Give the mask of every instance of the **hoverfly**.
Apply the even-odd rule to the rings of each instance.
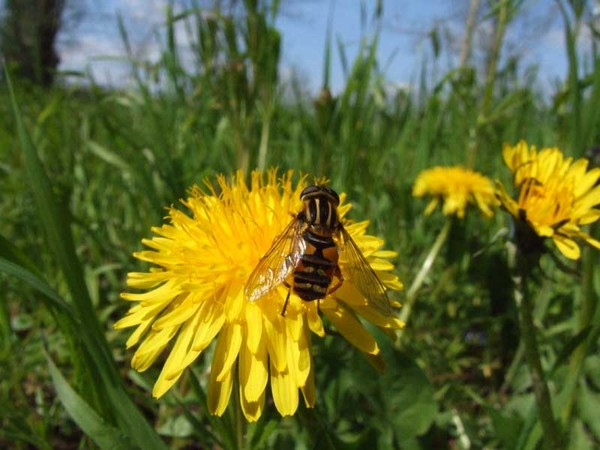
[[[340,202],[339,196],[334,190],[322,185],[311,185],[304,189],[300,195],[303,205],[303,210],[294,215],[293,220],[277,238],[251,274],[244,290],[245,298],[250,301],[257,301],[282,284],[289,288],[281,314],[284,315],[292,291],[304,301],[320,300],[331,294],[341,287],[345,278],[338,262],[341,252],[347,262],[342,266],[345,272],[369,304],[388,316],[391,312],[390,303],[384,287],[358,247],[340,221],[337,209]]]

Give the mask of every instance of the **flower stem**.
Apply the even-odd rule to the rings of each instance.
[[[533,316],[533,304],[528,287],[528,265],[522,259],[522,255],[513,243],[509,243],[509,256],[513,270],[514,296],[519,312],[519,318],[520,330],[530,368],[533,388],[540,421],[544,432],[545,448],[552,449],[559,449],[563,448],[559,431],[553,414],[550,393],[547,385],[542,367]]]
[[[449,219],[441,230],[425,259],[413,282],[407,292],[405,304],[403,304],[400,316],[401,320],[406,323],[412,311],[412,309],[416,300],[416,296],[432,266],[449,234],[452,223],[452,219]],[[403,333],[401,329],[399,333]]]
[[[237,450],[245,450],[246,446],[245,433],[245,422],[241,406],[240,387],[236,377],[233,388],[234,392],[234,428],[236,447]]]

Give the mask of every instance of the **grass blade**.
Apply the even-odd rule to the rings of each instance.
[[[23,281],[44,295],[44,296],[48,301],[48,305],[66,313],[71,319],[75,320],[76,318],[73,308],[66,302],[62,298],[59,294],[46,283],[43,279],[39,278],[36,274],[21,266],[12,262],[5,258],[0,256],[0,272],[4,272],[17,278]]]
[[[40,221],[44,226],[48,247],[56,259],[71,294],[74,311],[83,331],[78,337],[84,341],[86,354],[71,356],[75,358],[81,358],[93,364],[86,373],[94,379],[86,380],[86,386],[95,391],[104,408],[113,411],[115,420],[121,429],[130,431],[137,444],[142,448],[151,448],[162,449],[166,447],[126,393],[120,377],[112,359],[111,353],[102,330],[86,286],[82,266],[76,254],[74,241],[70,226],[70,216],[64,205],[56,200],[51,184],[31,139],[25,128],[8,72],[4,71],[6,78],[19,141],[22,148],[29,183],[33,193]]]
[[[129,436],[118,429],[106,423],[87,402],[85,402],[69,384],[50,357],[46,354],[50,373],[57,395],[64,407],[71,417],[84,432],[102,449],[130,449],[136,447]]]

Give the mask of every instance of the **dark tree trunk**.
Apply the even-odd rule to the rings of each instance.
[[[62,24],[61,19],[65,4],[65,0],[6,0],[0,32],[1,39],[0,44],[2,52],[9,66],[15,69],[19,75],[45,87],[52,85],[60,59],[55,48],[56,39]]]

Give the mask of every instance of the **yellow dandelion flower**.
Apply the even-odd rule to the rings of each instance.
[[[501,183],[498,183],[498,197],[502,205],[515,219],[525,223],[539,238],[551,238],[561,253],[568,258],[577,260],[580,256],[580,250],[576,241],[581,240],[600,249],[600,242],[581,230],[581,226],[595,222],[600,216],[600,209],[595,208],[600,202],[600,188],[597,184],[600,177],[600,168],[588,170],[588,160],[584,158],[574,161],[570,158],[565,158],[558,148],[543,148],[538,152],[534,146],[529,147],[526,142],[522,141],[515,146],[505,145],[503,149],[503,158],[509,168],[513,173],[514,183],[519,192],[517,201],[510,197]]]
[[[256,301],[247,301],[243,290],[252,272],[277,237],[291,221],[291,214],[301,211],[300,194],[306,186],[305,176],[294,188],[291,171],[279,179],[275,170],[265,174],[253,172],[249,188],[240,171],[228,183],[224,176],[218,177],[218,189],[207,182],[207,192],[195,186],[183,203],[188,213],[171,206],[168,216],[169,223],[152,229],[154,238],[142,240],[149,249],[133,255],[156,266],[146,273],[129,273],[127,283],[130,289],[143,292],[124,292],[121,297],[134,303],[126,316],[115,324],[115,328],[137,327],[128,340],[127,348],[138,345],[131,364],[138,371],[145,371],[163,354],[168,354],[153,389],[153,396],[161,397],[175,384],[185,370],[215,341],[208,388],[208,407],[212,414],[221,415],[226,410],[234,384],[238,387],[242,410],[248,421],[256,421],[263,411],[268,382],[275,406],[282,416],[294,415],[301,395],[307,407],[313,407],[315,400],[314,372],[311,349],[311,332],[324,337],[323,314],[344,338],[372,359],[380,358],[378,345],[359,319],[363,318],[388,332],[404,326],[400,320],[373,307],[360,294],[350,271],[345,274],[343,250],[338,263],[345,278],[342,286],[332,294],[318,301],[303,301],[292,292],[283,315],[282,311],[289,289],[282,285]],[[387,260],[397,254],[381,249],[383,240],[366,234],[367,221],[344,226],[386,289],[402,289],[402,284],[392,272],[393,265]],[[342,194],[338,213],[343,217],[350,208]]]
[[[485,216],[489,217],[493,216],[493,208],[498,204],[495,197],[493,183],[488,178],[477,172],[460,166],[438,166],[423,171],[418,175],[413,187],[413,196],[420,197],[427,195],[434,196],[425,211],[426,216],[430,214],[443,199],[443,214],[448,215],[456,215],[463,219],[468,204],[475,204]]]

